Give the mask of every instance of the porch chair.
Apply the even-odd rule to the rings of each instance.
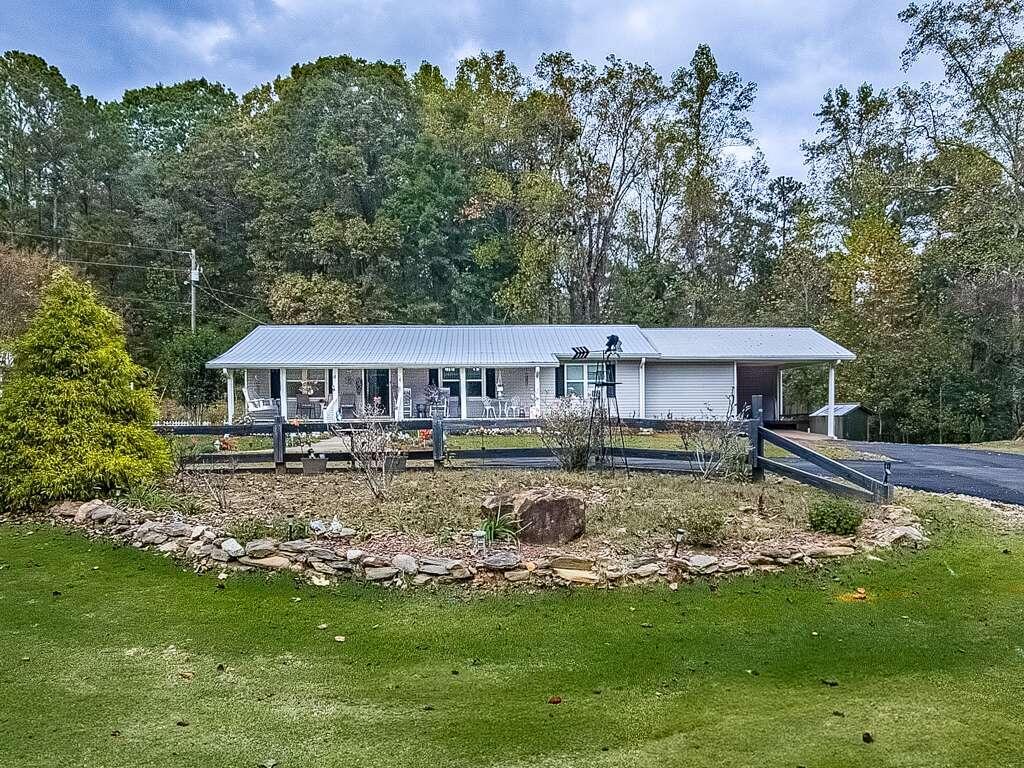
[[[403,418],[413,418],[413,411],[414,407],[412,393],[412,388],[406,386],[403,390]]]
[[[301,419],[305,418],[311,420],[317,418],[317,404],[312,401],[309,394],[300,391],[296,393],[296,416]]]
[[[486,396],[481,398],[481,402],[484,418],[497,418],[497,414],[496,401]]]
[[[245,414],[242,420],[248,423],[272,421],[279,415],[278,401],[271,398],[257,398],[251,397],[247,387],[242,386],[242,392],[245,403]]]
[[[339,418],[345,420],[350,420],[355,418],[356,414],[356,405],[357,397],[355,392],[349,391],[339,393],[339,403],[338,408]]]

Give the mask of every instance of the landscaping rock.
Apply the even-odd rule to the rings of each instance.
[[[807,554],[813,558],[832,558],[843,557],[855,554],[857,550],[853,547],[847,546],[829,546],[827,547],[822,547],[810,550]]]
[[[460,564],[461,561],[444,558],[428,557],[424,557],[420,559],[419,568],[419,573],[435,576],[443,576],[448,575],[451,568],[456,565]]]
[[[365,569],[364,576],[367,581],[382,581],[392,579],[400,573],[399,569],[392,567],[370,567]]]
[[[571,583],[588,584],[597,584],[600,580],[600,575],[591,570],[584,570],[564,568],[554,568],[553,572],[555,576]]]
[[[585,570],[592,570],[594,566],[594,559],[565,556],[561,556],[553,559],[550,563],[550,567],[554,569]]]
[[[927,544],[929,540],[920,529],[912,526],[898,526],[891,529],[885,530],[876,535],[874,540],[881,546],[893,546],[904,543],[919,544]]]
[[[328,575],[335,575],[337,572],[333,566],[320,560],[310,560],[309,564],[312,569],[320,573]]]
[[[415,586],[423,586],[429,583],[433,578],[431,575],[422,572],[413,577],[412,584]]]
[[[418,566],[416,559],[408,554],[397,554],[392,557],[391,563],[392,567],[396,568],[405,573],[411,575],[417,574]]]
[[[485,569],[495,571],[505,571],[513,569],[520,565],[521,559],[517,553],[508,551],[499,551],[491,554],[484,558],[481,564]]]
[[[329,586],[331,582],[327,577],[321,573],[315,571],[310,573],[308,577],[311,584],[322,587]]]
[[[79,501],[66,501],[59,504],[52,506],[49,511],[51,515],[59,517],[70,518],[74,518],[78,512],[83,503]]]
[[[178,538],[191,537],[192,530],[192,526],[186,523],[178,521],[174,521],[163,524],[156,529],[172,538]]]
[[[462,581],[472,579],[475,573],[473,569],[461,562],[458,562],[454,565],[450,566],[448,576],[444,578],[448,581]]]
[[[245,553],[247,557],[257,559],[266,558],[277,553],[278,549],[278,541],[267,538],[257,539],[248,542],[245,546]]]
[[[158,547],[159,551],[167,553],[177,553],[180,549],[180,545],[178,539],[171,539]]]
[[[361,561],[365,555],[365,551],[358,549],[348,549],[345,556],[347,561],[351,563],[357,563]]]
[[[719,568],[719,562],[717,557],[707,555],[699,554],[691,556],[686,562],[688,567],[691,572],[699,574],[708,574],[716,572]]]
[[[514,498],[513,512],[521,528],[520,538],[524,543],[550,545],[568,543],[580,537],[585,532],[585,502],[580,496],[565,490],[556,488],[534,488],[517,493]]]
[[[298,554],[305,553],[315,545],[308,540],[300,539],[281,542],[277,548],[279,552],[286,554]]]
[[[233,557],[228,552],[218,546],[211,551],[210,556],[213,560],[220,562],[228,562]]]
[[[506,579],[511,582],[520,582],[528,580],[530,577],[530,571],[525,569],[516,569],[503,572]]]
[[[119,512],[116,508],[104,503],[92,510],[89,514],[89,519],[94,522],[104,522],[115,516]]]
[[[661,567],[659,561],[645,563],[635,568],[632,568],[627,571],[628,575],[637,578],[648,578],[657,574]]]
[[[78,524],[83,524],[90,519],[90,515],[93,510],[105,505],[104,501],[100,499],[95,499],[81,504],[74,517],[74,522]]]
[[[226,559],[243,557],[247,552],[235,538],[227,538],[221,543],[220,547],[229,557]]]
[[[243,564],[268,569],[279,570],[289,568],[292,564],[288,558],[280,555],[275,555],[266,557],[256,558],[246,556],[239,558],[239,562]]]

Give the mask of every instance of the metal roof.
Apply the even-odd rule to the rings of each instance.
[[[636,325],[366,325],[360,326],[290,325],[286,326],[260,326],[226,352],[206,364],[211,368],[341,367],[517,366],[556,366],[559,358],[572,357],[573,347],[587,346],[593,358],[598,358],[610,334],[619,335],[623,349],[622,358],[656,357],[659,353]]]
[[[745,362],[770,361],[805,361],[854,360],[853,353],[811,328],[781,327],[746,327],[742,328],[644,328],[643,332],[660,352],[662,360],[721,360]]]
[[[874,413],[859,403],[835,403],[835,416],[839,417],[844,416],[858,409],[861,409],[869,413]],[[827,417],[828,413],[828,407],[827,405],[810,414],[811,417]]]
[[[572,358],[574,347],[585,346],[591,350],[590,359],[598,359],[610,334],[619,335],[623,359],[717,361],[817,361],[854,359],[854,354],[810,328],[669,328],[643,329],[632,325],[261,325],[219,357],[207,362],[208,368],[425,367],[454,366],[555,366],[560,359]]]

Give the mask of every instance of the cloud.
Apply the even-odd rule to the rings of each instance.
[[[128,29],[151,42],[173,51],[196,57],[209,64],[216,63],[225,44],[238,38],[237,31],[229,22],[220,19],[200,20],[175,21],[157,14],[144,12],[126,15],[125,22]]]

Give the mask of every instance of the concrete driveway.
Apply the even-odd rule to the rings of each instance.
[[[865,452],[885,455],[892,459],[892,482],[897,485],[925,491],[948,493],[960,493],[1001,502],[1024,505],[1024,455],[935,445],[917,445],[882,443],[849,443],[850,447]],[[882,463],[877,461],[843,461],[848,465],[874,477],[882,478]],[[802,461],[797,465],[810,471],[816,471]]]

